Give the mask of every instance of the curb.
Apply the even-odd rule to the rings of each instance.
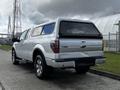
[[[101,71],[93,69],[89,69],[91,70],[88,72],[95,74],[103,76],[117,80],[119,80],[120,82],[120,76],[113,74],[112,74],[108,72]]]

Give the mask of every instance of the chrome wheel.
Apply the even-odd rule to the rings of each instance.
[[[41,76],[42,72],[43,72],[43,68],[42,63],[40,59],[41,58],[37,58],[36,65],[36,70],[37,76]]]
[[[40,79],[44,79],[46,77],[47,73],[47,66],[45,61],[44,58],[41,57],[41,55],[37,55],[34,63],[36,76]]]

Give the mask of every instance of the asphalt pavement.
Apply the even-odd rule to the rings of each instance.
[[[10,52],[8,52],[0,50],[0,80],[3,90],[120,90],[120,81],[119,81],[105,77],[89,73],[88,73],[85,75],[77,75],[74,70],[60,70],[56,69],[54,73],[50,74],[49,78],[48,78],[45,80],[40,80],[34,75],[34,71],[32,65],[33,64],[27,64],[23,63],[17,66],[13,65],[11,61],[11,57]]]

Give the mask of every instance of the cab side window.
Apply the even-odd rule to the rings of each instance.
[[[34,28],[31,35],[32,37],[39,36],[40,35],[42,31],[42,27],[36,27],[38,28]]]
[[[25,31],[24,31],[20,37],[20,40],[25,40],[28,32],[28,30],[27,30]]]
[[[44,25],[43,28],[42,35],[46,35],[54,33],[53,32],[55,27],[55,23],[51,23],[51,24]]]

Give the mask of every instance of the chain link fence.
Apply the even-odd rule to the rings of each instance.
[[[8,37],[11,35],[7,34],[1,34],[0,32],[0,45],[12,45],[12,42],[11,38]]]
[[[103,35],[104,39],[104,50],[106,51],[115,52],[119,52],[119,33],[117,32],[115,33],[108,33],[107,35]]]

